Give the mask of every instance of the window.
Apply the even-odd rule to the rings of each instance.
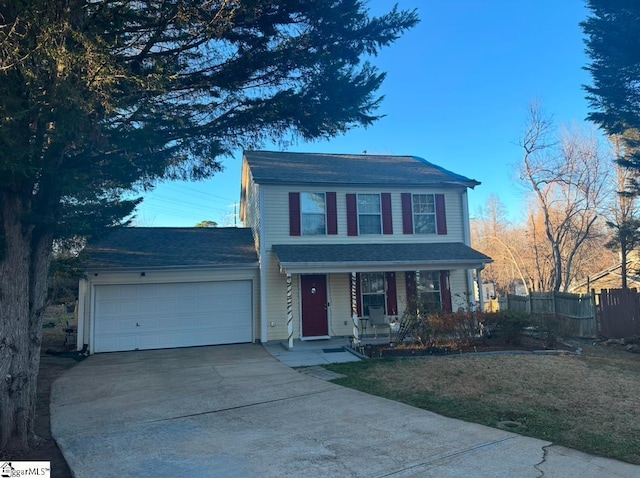
[[[359,234],[363,235],[368,234],[382,234],[381,208],[380,195],[378,194],[357,194],[358,226]]]
[[[436,271],[419,271],[416,275],[416,284],[418,301],[423,310],[427,312],[437,310],[441,310],[442,306],[441,291],[439,276],[441,275]]]
[[[434,194],[414,194],[412,197],[412,207],[414,231],[415,234],[436,234],[436,211]]]
[[[302,235],[326,235],[326,218],[325,193],[300,193],[301,211],[301,229]]]
[[[368,307],[371,306],[382,306],[386,313],[385,274],[382,272],[378,272],[374,273],[360,273],[360,282],[362,301],[362,314],[369,316]]]

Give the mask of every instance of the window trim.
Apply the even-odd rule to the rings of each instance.
[[[364,300],[365,296],[382,296],[383,298],[382,305],[384,313],[387,314],[388,291],[387,278],[387,274],[384,272],[377,272],[361,272],[359,275],[359,295],[361,307],[361,315],[368,317],[368,310],[364,310],[368,307]],[[383,284],[383,288],[381,292],[364,292],[363,281],[363,276],[366,275],[375,275],[373,274],[382,276]]]
[[[327,201],[327,194],[324,192],[300,192],[300,204],[299,208],[300,214],[300,236],[326,236],[328,233]],[[323,205],[324,213],[305,213],[303,206],[304,197],[311,195],[321,195],[323,198]],[[314,233],[306,232],[304,227],[305,221],[304,222],[305,215],[310,216],[318,217],[322,215],[324,219],[324,232],[315,234]]]
[[[438,306],[438,310],[444,310],[443,286],[442,281],[441,275],[439,271],[427,270],[423,270],[419,271],[415,271],[420,275],[415,279],[416,291],[416,299],[421,307],[425,302],[422,301],[422,295],[427,294],[431,294],[435,296],[437,293],[439,308]],[[438,290],[433,292],[428,291],[420,292],[420,283],[423,277],[428,274],[432,278],[436,279],[438,286]]]
[[[356,193],[356,205],[357,227],[358,235],[382,235],[383,233],[382,201],[381,193]],[[359,205],[359,198],[366,195],[367,196],[378,196],[378,203],[379,213],[361,213]],[[371,233],[373,232],[362,232],[362,223],[361,216],[377,216],[379,220],[379,232]]]
[[[432,193],[411,193],[411,213],[413,229],[413,235],[437,235],[438,231],[438,217],[436,203],[436,195]],[[414,207],[416,203],[415,198],[417,196],[431,196],[433,203],[433,213],[419,213],[415,212]],[[433,216],[433,226],[434,224],[433,232],[423,232],[417,231],[418,221],[415,219],[420,216]]]

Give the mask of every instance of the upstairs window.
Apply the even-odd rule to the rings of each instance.
[[[445,194],[421,194],[401,193],[402,219],[402,226],[403,234],[428,234],[447,235],[447,217],[445,205]]]
[[[301,229],[302,235],[326,235],[326,205],[324,193],[300,193],[301,217]]]
[[[379,194],[357,194],[358,230],[360,235],[375,234],[382,234],[381,200]]]
[[[413,194],[412,199],[413,225],[415,234],[436,234],[436,208],[434,195],[430,194]]]

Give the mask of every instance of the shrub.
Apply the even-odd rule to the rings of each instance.
[[[504,312],[484,313],[481,321],[483,332],[483,336],[488,337],[496,337],[502,339],[506,344],[519,345],[521,342],[524,330],[531,324],[531,319],[527,316],[515,313],[510,313],[506,311]]]
[[[555,348],[558,342],[558,339],[566,335],[568,329],[567,320],[561,316],[549,315],[541,315],[533,319],[533,328],[538,338],[543,340],[545,348]]]

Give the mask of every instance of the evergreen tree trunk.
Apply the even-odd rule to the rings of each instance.
[[[46,301],[48,272],[51,256],[52,242],[50,237],[40,236],[36,228],[23,225],[22,219],[29,211],[29,200],[14,194],[6,192],[0,196],[1,241],[0,265],[0,450],[23,450],[33,445],[37,438],[33,433],[35,414],[37,378],[40,360],[40,349],[42,338],[42,323]]]

